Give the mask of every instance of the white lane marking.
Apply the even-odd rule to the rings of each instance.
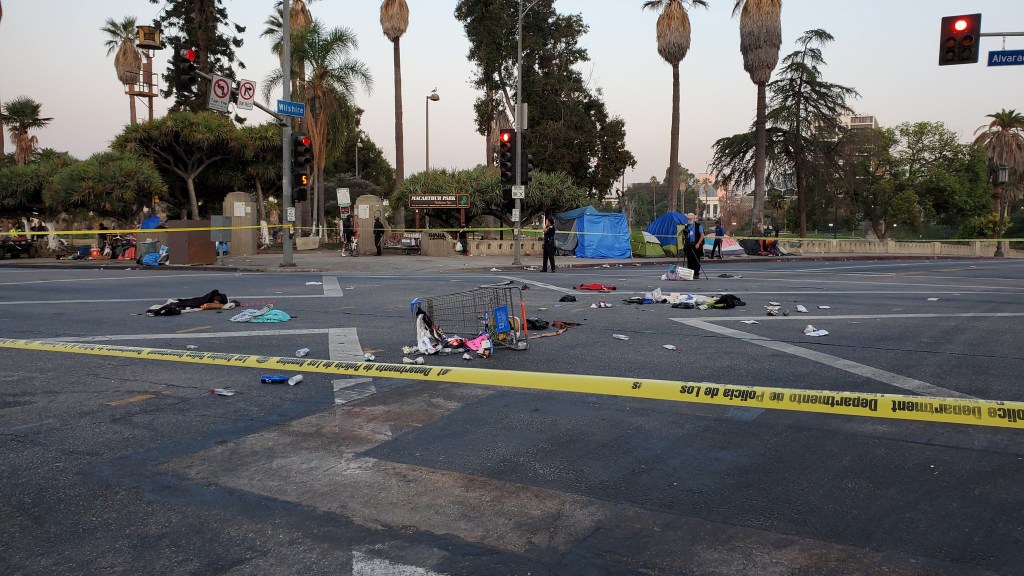
[[[343,293],[337,276],[323,276],[322,280],[324,295],[326,297],[342,297]]]
[[[328,330],[329,360],[351,361],[363,361],[363,351],[359,341],[356,328],[333,328]]]
[[[385,560],[371,557],[356,551],[352,551],[352,576],[446,576],[442,574],[418,567],[395,563]]]
[[[335,405],[343,405],[372,395],[377,392],[375,385],[371,384],[373,378],[354,378],[352,379],[341,379],[332,381],[335,398]]]
[[[750,343],[797,356],[900,388],[928,396],[964,398],[969,399],[974,397],[921,381],[820,352],[773,340],[757,335],[715,325],[700,319],[691,319],[675,318],[673,320],[696,328],[742,340]]]
[[[810,315],[791,312],[791,316],[738,316],[707,318],[699,319],[709,322],[721,322],[755,320],[767,322],[789,320],[828,320],[867,319],[912,319],[919,318],[978,317],[1023,317],[1024,313],[936,313],[914,314],[864,315]],[[672,320],[682,321],[687,319],[681,318]]]
[[[58,300],[29,300],[6,302],[0,302],[0,305],[27,305],[44,304],[48,305],[59,304],[94,304],[135,302],[162,303],[166,301],[166,298],[113,298],[109,299],[80,299]],[[326,298],[324,294],[289,295],[277,294],[272,295],[252,295],[230,296],[230,300],[249,301],[260,301],[294,299],[317,298]]]
[[[315,329],[311,328],[298,330],[269,330],[226,332],[200,333],[192,333],[182,334],[176,333],[150,334],[110,335],[78,337],[58,337],[43,339],[48,342],[88,342],[134,340],[169,339],[229,338],[238,337],[273,336],[318,334],[329,333],[330,329]]]

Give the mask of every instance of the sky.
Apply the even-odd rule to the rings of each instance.
[[[981,12],[983,33],[1024,31],[1024,2],[1005,0],[888,0],[784,0],[782,10],[783,43],[780,57],[797,49],[795,39],[808,29],[825,28],[836,40],[824,49],[824,79],[855,88],[862,96],[851,103],[857,114],[875,115],[882,126],[895,126],[903,122],[940,121],[968,142],[990,114],[1005,109],[1024,110],[1024,66],[987,67],[984,61],[989,50],[1024,49],[1024,37],[984,37],[981,44],[982,61],[974,65],[938,66],[940,22],[943,16]],[[0,37],[0,101],[24,95],[43,103],[42,114],[54,120],[37,134],[40,146],[68,151],[80,159],[104,150],[129,120],[129,105],[99,31],[107,17],[136,16],[140,23],[149,23],[162,7],[143,0],[4,0]],[[580,69],[594,88],[601,90],[609,113],[625,119],[626,145],[638,161],[625,175],[626,184],[664,178],[669,161],[672,68],[657,55],[655,33],[657,12],[641,11],[642,0],[556,0],[555,7],[561,13],[581,14],[589,29],[580,42],[591,58]],[[485,162],[485,138],[475,131],[473,105],[477,94],[470,83],[473,72],[464,31],[453,15],[456,0],[410,0],[410,29],[401,39],[406,176],[423,170],[426,163],[426,122],[429,113],[430,163],[433,168],[466,169]],[[692,45],[681,65],[680,163],[693,173],[705,172],[715,140],[748,130],[755,114],[756,88],[742,66],[737,18],[732,17],[733,0],[708,0],[710,8],[691,8]],[[373,77],[373,92],[358,91],[355,102],[364,109],[362,128],[395,164],[393,48],[380,29],[378,1],[317,0],[309,4],[312,14],[330,27],[343,26],[354,30],[360,45],[354,56],[367,64]],[[237,75],[260,84],[277,62],[261,33],[274,0],[224,0],[230,19],[247,28],[239,57],[248,67]],[[257,110],[240,113],[252,123],[263,123],[269,116]],[[156,67],[162,71],[170,57],[170,49],[156,53]],[[171,102],[157,98],[156,115],[163,115]],[[426,102],[435,87],[441,100]]]

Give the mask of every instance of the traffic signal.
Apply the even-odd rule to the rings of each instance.
[[[292,171],[293,175],[292,184],[293,191],[292,196],[293,203],[306,201],[308,197],[308,188],[310,184],[310,169],[312,162],[311,140],[307,132],[293,132],[292,137]]]
[[[981,13],[965,15],[943,17],[941,25],[939,66],[974,63],[978,63],[980,51]]]
[[[175,48],[172,62],[176,77],[176,91],[181,94],[192,95],[197,84],[198,79],[196,62],[197,56],[197,52],[191,48]]]
[[[499,150],[498,154],[499,158],[500,177],[501,185],[506,186],[515,185],[515,161],[516,139],[516,131],[513,129],[504,129],[499,132]]]
[[[527,151],[527,136],[526,132],[520,132],[518,135],[521,152],[519,171],[520,181],[518,182],[522,185],[528,185],[532,177],[531,173],[533,169],[532,158]]]

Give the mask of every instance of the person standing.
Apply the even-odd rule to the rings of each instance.
[[[376,253],[378,256],[382,255],[382,246],[385,228],[383,223],[379,211],[376,215],[373,230],[376,249]]]
[[[714,259],[715,257],[716,249],[718,254],[717,258],[722,260],[722,244],[725,234],[725,230],[722,224],[721,220],[717,220],[714,232],[715,236],[711,252],[710,259]]]
[[[694,280],[699,279],[701,269],[700,258],[697,250],[703,250],[704,234],[703,226],[697,221],[694,213],[687,214],[688,223],[686,224],[684,242],[684,251],[687,262],[687,268],[693,270],[694,274]]]
[[[548,266],[550,262],[550,272],[555,272],[555,266],[554,258],[555,252],[555,235],[556,231],[553,219],[548,216],[543,233],[543,263],[542,272],[548,272]]]

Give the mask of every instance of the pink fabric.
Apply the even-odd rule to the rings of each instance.
[[[488,339],[488,335],[481,335],[475,339],[466,341],[466,346],[470,349],[474,351],[480,350],[482,343]]]

